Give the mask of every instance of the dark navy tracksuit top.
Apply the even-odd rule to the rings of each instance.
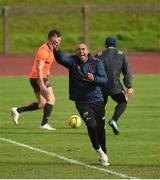
[[[94,102],[103,102],[103,97],[100,86],[102,86],[107,83],[107,77],[102,63],[99,59],[92,57],[89,53],[87,63],[82,63],[76,55],[64,56],[63,52],[60,49],[54,52],[54,53],[56,61],[60,64],[66,67],[69,71],[69,99],[79,102],[78,101],[93,103]],[[86,77],[87,73],[91,73],[95,76],[94,77],[95,80],[91,82],[86,80]]]
[[[121,51],[119,51],[115,48],[107,48],[107,49],[103,51],[98,53],[96,56],[98,58],[102,61],[108,78],[108,82],[105,87],[104,89],[106,94],[110,95],[117,94],[123,91],[123,87],[120,81],[120,76],[122,72],[123,76],[123,81],[126,88],[131,88],[132,86],[132,77],[128,62],[126,55]]]

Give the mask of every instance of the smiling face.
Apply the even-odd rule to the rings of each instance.
[[[85,63],[87,61],[88,57],[89,50],[88,49],[87,45],[83,43],[80,44],[76,47],[76,51],[75,52],[78,57],[81,61],[83,63]]]
[[[56,35],[52,36],[49,40],[49,43],[52,48],[57,48],[55,47],[59,46],[61,39],[61,37],[59,37]]]

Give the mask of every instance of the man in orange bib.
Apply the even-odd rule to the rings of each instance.
[[[57,130],[48,124],[48,120],[51,114],[53,106],[55,102],[55,98],[52,87],[51,86],[47,78],[50,73],[50,69],[53,61],[54,59],[53,49],[60,43],[61,38],[61,34],[59,31],[55,30],[51,30],[48,34],[48,42],[44,44],[39,48],[35,57],[31,72],[29,78],[30,76],[30,83],[33,88],[35,94],[37,99],[37,102],[35,102],[27,106],[18,107],[14,107],[11,109],[13,121],[17,126],[19,122],[19,116],[22,112],[36,110],[43,108],[44,112],[42,121],[40,127],[40,128],[50,130]]]

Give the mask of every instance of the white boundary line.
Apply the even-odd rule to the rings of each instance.
[[[19,143],[19,142],[8,139],[1,137],[0,136],[0,140],[6,142],[17,145],[18,146],[23,147],[29,149],[33,151],[39,152],[50,156],[58,158],[67,162],[73,164],[79,165],[87,168],[94,169],[100,171],[106,172],[106,173],[114,175],[122,178],[133,179],[140,179],[136,177],[133,177],[120,173],[106,169],[98,167],[91,165],[89,165],[79,161],[73,159],[67,158],[63,156],[50,152],[37,148],[31,146],[26,144]]]

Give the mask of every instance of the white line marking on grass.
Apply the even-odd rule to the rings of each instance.
[[[79,161],[73,159],[67,158],[63,156],[50,152],[37,148],[33,147],[29,145],[20,143],[12,140],[1,137],[0,136],[0,140],[3,141],[22,147],[38,152],[54,157],[55,157],[70,163],[73,164],[74,164],[86,167],[87,168],[94,169],[99,171],[108,172],[106,173],[111,174],[122,178],[133,179],[140,179],[136,177],[133,177],[120,173],[113,171],[103,168],[98,167],[91,165],[89,165]]]

